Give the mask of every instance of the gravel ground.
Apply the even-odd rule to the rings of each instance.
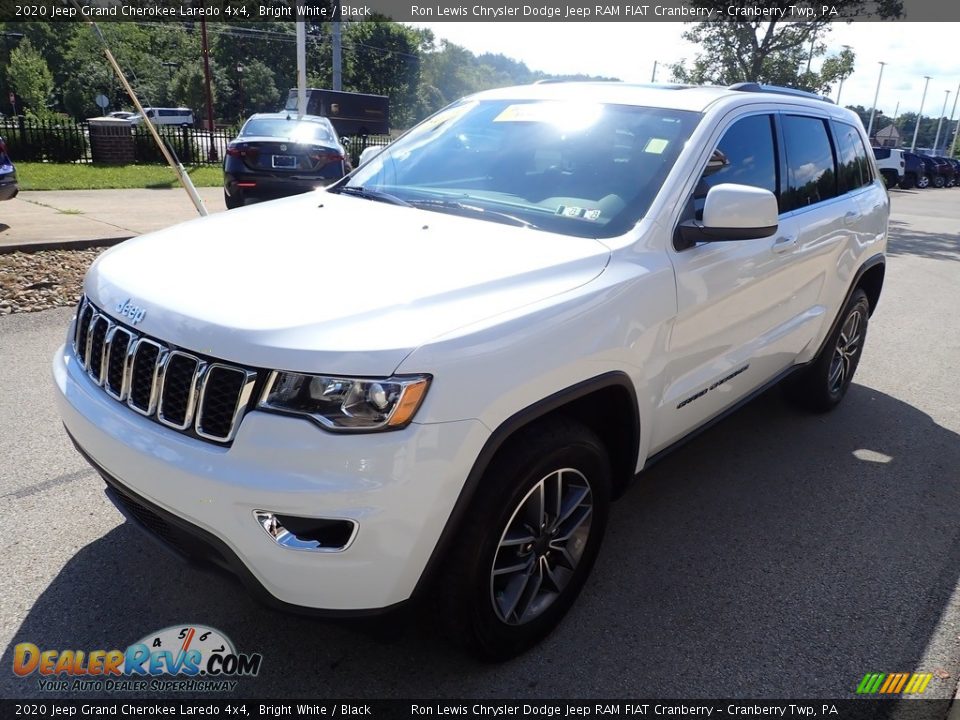
[[[46,310],[58,307],[73,306],[81,293],[84,276],[92,261],[107,248],[92,248],[77,250],[40,251],[28,253],[20,252],[0,254],[0,315]]]

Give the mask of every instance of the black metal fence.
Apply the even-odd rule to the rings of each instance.
[[[85,163],[93,162],[90,146],[88,124],[84,122],[60,121],[47,122],[17,118],[0,120],[0,134],[5,140],[14,161],[32,162]],[[161,126],[156,129],[177,158],[183,165],[218,165],[222,162],[227,146],[236,136],[238,128],[222,127],[211,131],[200,128]],[[138,125],[132,128],[135,162],[141,164],[162,164],[166,161],[146,126]],[[363,149],[369,146],[386,146],[391,140],[390,136],[373,135],[340,138],[352,162],[355,166]]]

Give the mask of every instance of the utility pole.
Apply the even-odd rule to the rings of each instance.
[[[306,107],[307,103],[306,96],[306,36],[305,23],[302,21],[296,21],[296,41],[298,81],[298,100],[297,105],[298,119],[301,119],[306,113]]]
[[[945,111],[946,105],[949,99],[950,91],[946,90],[945,100],[943,106],[941,114],[938,120],[937,130],[933,146],[933,150],[936,155],[937,151],[942,124],[942,121],[945,115]]]
[[[201,28],[202,54],[204,66],[207,120],[209,143],[208,159],[214,162],[218,160],[218,153],[214,143],[213,130],[214,132],[214,117],[209,60],[209,50],[206,26],[206,20],[201,18]]]
[[[342,51],[341,42],[341,31],[340,14],[341,10],[340,1],[336,0],[334,8],[334,16],[335,20],[332,24],[332,83],[334,91],[342,91],[342,76],[341,55]]]
[[[886,62],[880,61],[880,73],[879,75],[872,107],[867,130],[868,139],[871,135],[880,87],[884,69]]]
[[[922,118],[922,111],[930,79],[930,76],[924,76],[925,80],[925,84],[920,106],[917,116],[916,124],[911,146],[911,152],[915,152],[920,123]]]

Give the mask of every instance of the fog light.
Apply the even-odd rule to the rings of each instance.
[[[268,511],[254,510],[253,514],[258,523],[269,536],[280,546],[288,549],[324,552],[339,552],[345,550],[352,542],[359,527],[354,520],[300,517],[276,514]]]

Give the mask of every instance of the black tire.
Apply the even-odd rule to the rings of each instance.
[[[789,400],[802,408],[816,412],[827,412],[836,407],[845,395],[858,366],[866,338],[869,316],[869,301],[863,289],[857,288],[846,305],[835,328],[818,356],[810,366],[795,373],[784,382],[784,391]]]
[[[945,178],[941,175],[938,174],[933,177],[932,182],[933,187],[940,189],[944,188],[946,183]]]
[[[930,177],[927,175],[922,175],[917,178],[916,186],[921,189],[925,189],[930,187]]]
[[[228,210],[243,207],[245,203],[245,198],[240,190],[234,190],[233,196],[224,191],[224,199],[225,205]]]
[[[517,433],[498,453],[484,475],[454,547],[449,552],[434,588],[439,619],[448,636],[485,660],[504,660],[526,651],[550,633],[573,604],[590,573],[600,547],[609,512],[611,473],[607,450],[593,432],[578,422],[554,417]],[[547,526],[533,529],[527,522],[536,515]],[[549,512],[550,507],[565,508],[554,515]],[[529,532],[531,543],[522,539]]]
[[[892,188],[896,186],[898,182],[898,173],[894,171],[888,170],[881,170],[881,174],[884,180],[885,184],[888,189]]]
[[[903,178],[900,182],[900,188],[907,190],[912,189],[916,184],[916,177],[914,173],[906,173]]]

